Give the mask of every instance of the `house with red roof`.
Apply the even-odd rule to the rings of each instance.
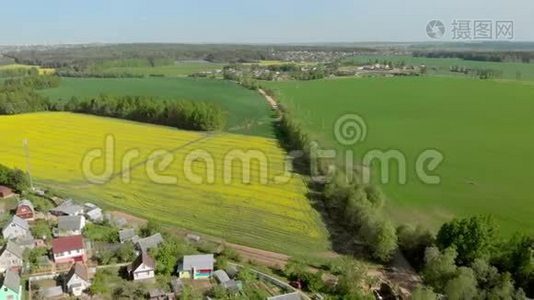
[[[79,262],[86,262],[86,256],[85,247],[83,239],[81,235],[73,235],[75,236],[60,237],[52,240],[52,251],[54,260],[56,263]]]
[[[0,185],[0,199],[5,199],[11,197],[15,195],[13,191],[8,187]]]

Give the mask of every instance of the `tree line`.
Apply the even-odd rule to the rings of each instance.
[[[441,58],[458,58],[464,60],[476,61],[497,62],[503,62],[510,61],[515,62],[530,63],[534,58],[534,52],[528,51],[490,51],[486,52],[474,51],[415,51],[411,54],[416,57]]]
[[[30,187],[29,178],[26,173],[21,170],[16,168],[12,169],[0,164],[0,185],[2,185],[10,187],[18,192],[22,192]]]
[[[6,79],[0,89],[0,114],[15,114],[48,110],[49,102],[47,98],[36,92],[36,90],[59,86],[60,82],[60,78],[56,76],[40,76],[36,75],[34,76],[24,77],[20,78]]]
[[[313,188],[320,192],[320,197],[331,219],[336,220],[336,224],[341,227],[352,236],[352,242],[363,246],[372,258],[386,263],[397,249],[397,236],[396,229],[390,220],[385,216],[383,209],[385,201],[382,193],[376,186],[356,182],[347,182],[346,175],[339,172],[332,177],[330,173],[331,161],[318,161],[314,158],[312,145],[308,136],[301,128],[299,124],[292,120],[290,113],[286,111],[277,126],[277,135],[283,147],[289,151],[300,150],[303,154],[293,161],[295,169],[300,172],[308,175],[319,174],[325,177],[325,182],[315,182]],[[311,165],[318,166],[316,170],[312,170]],[[358,174],[352,174],[353,178],[357,178]],[[268,93],[273,93],[267,89]]]
[[[214,104],[205,102],[191,101],[163,100],[147,96],[113,96],[101,95],[94,98],[81,100],[75,97],[70,98],[68,101],[59,100],[50,104],[49,109],[55,111],[68,111],[136,121],[161,125],[171,126],[181,129],[206,131],[223,130],[226,123],[226,114],[221,108]]]
[[[57,76],[31,76],[22,78],[6,79],[0,89],[0,114],[16,114],[43,111],[69,111],[137,121],[175,127],[180,129],[210,131],[224,129],[226,122],[226,113],[219,107],[212,103],[193,101],[163,100],[146,96],[119,96],[115,97],[103,95],[89,99],[80,99],[73,97],[66,101],[62,100],[52,101],[38,93],[37,90],[59,86],[61,79]]]

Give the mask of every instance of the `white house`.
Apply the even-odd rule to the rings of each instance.
[[[65,236],[78,235],[82,234],[82,231],[86,224],[84,216],[77,215],[75,216],[59,216],[57,220],[58,220],[58,225],[57,230],[55,233],[56,236]]]
[[[14,215],[10,221],[5,225],[2,231],[2,232],[4,239],[12,239],[26,236],[30,234],[30,229],[27,221],[15,215]]]
[[[86,256],[84,243],[81,235],[74,235],[76,236],[60,237],[52,240],[52,250],[54,261],[57,263],[81,262],[86,260]]]
[[[91,286],[91,283],[89,275],[89,271],[86,265],[82,263],[78,262],[73,265],[73,266],[68,274],[66,278],[66,287],[68,292],[75,296],[80,296],[83,292],[85,290]]]
[[[143,251],[129,267],[128,270],[133,280],[138,280],[149,279],[154,278],[154,274],[155,264],[154,260],[145,252]]]
[[[6,245],[3,249],[0,255],[0,272],[3,272],[8,269],[15,267],[21,267],[23,264],[23,255],[24,249],[12,241],[8,241]]]

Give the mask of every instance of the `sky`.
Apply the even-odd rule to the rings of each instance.
[[[491,20],[495,29],[495,21],[513,21],[513,41],[534,41],[534,1],[530,0],[380,0],[176,0],[20,0],[14,1],[0,0],[1,15],[0,22],[0,45],[60,44],[71,43],[119,43],[142,42],[197,43],[296,43],[394,41],[434,41],[426,35],[426,27],[430,20],[442,20],[446,33],[440,40],[453,40],[453,20]]]

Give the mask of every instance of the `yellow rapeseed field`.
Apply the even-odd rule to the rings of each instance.
[[[53,68],[43,68],[39,66],[28,65],[20,64],[9,64],[7,65],[0,65],[0,70],[15,69],[20,69],[37,68],[40,75],[51,75],[55,73],[55,69]]]
[[[211,134],[177,130],[172,128],[99,117],[67,113],[36,113],[13,116],[0,116],[0,163],[13,167],[26,168],[23,142],[26,138],[28,142],[30,169],[36,182],[53,187],[82,201],[93,201],[110,208],[122,209],[143,217],[155,219],[168,224],[221,237],[229,241],[296,254],[306,254],[320,252],[328,248],[327,236],[319,215],[311,206],[306,196],[307,188],[300,176],[285,177],[285,154],[274,139],[218,133]],[[250,169],[250,182],[243,182],[242,162],[238,159],[231,160],[232,154],[253,149],[255,154],[266,159],[262,162],[252,159]],[[92,182],[95,178],[83,174],[84,158],[96,158],[85,162],[96,175],[110,169],[112,176],[98,183]],[[104,151],[106,139],[114,141],[113,156],[106,169],[104,162],[108,157],[99,157],[99,150]],[[266,171],[267,176],[261,177],[259,170],[263,167]]]

